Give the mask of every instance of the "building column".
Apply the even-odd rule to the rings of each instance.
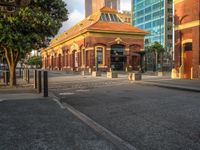
[[[110,59],[111,55],[111,48],[109,47],[105,47],[105,65],[107,66],[108,70],[108,72],[111,67],[111,57]]]

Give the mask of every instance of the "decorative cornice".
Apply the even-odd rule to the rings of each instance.
[[[196,26],[200,26],[200,20],[195,20],[197,21],[193,21],[179,25],[175,26],[175,31],[180,30],[181,30],[194,27]]]
[[[174,4],[180,3],[184,1],[185,0],[174,0]]]

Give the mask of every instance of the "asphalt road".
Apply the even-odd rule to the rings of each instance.
[[[125,84],[118,86],[113,85],[109,87],[90,88],[82,90],[73,90],[73,94],[66,95],[62,95],[62,103],[66,102],[81,112],[85,114],[124,140],[135,146],[139,150],[200,150],[200,94],[198,93],[189,92],[148,86],[143,86],[132,84]]]
[[[0,150],[115,150],[117,148],[96,133],[66,110],[61,109],[54,101],[48,100],[41,100],[15,100],[1,101],[0,104]]]

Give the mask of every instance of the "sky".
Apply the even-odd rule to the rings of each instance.
[[[83,19],[84,19],[85,15],[85,9],[84,11],[85,7],[84,2],[86,0],[63,0],[66,2],[68,11],[69,11],[69,15],[67,16],[69,17],[68,21],[67,21],[63,23],[63,27],[60,29],[59,33],[61,33],[68,29],[72,26],[74,25]],[[121,0],[121,7],[120,5],[121,10],[131,10],[131,0]]]

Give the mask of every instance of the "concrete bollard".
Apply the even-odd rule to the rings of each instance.
[[[107,72],[107,78],[118,78],[118,74],[116,72],[110,71],[111,72]]]
[[[129,73],[128,78],[130,81],[137,81],[142,80],[142,76],[141,73]]]
[[[34,70],[34,89],[37,89],[37,70]]]
[[[43,97],[48,97],[48,73],[49,72],[45,71],[43,73]]]
[[[27,70],[26,72],[27,69],[24,68],[23,71],[23,80],[27,81],[26,80],[26,74]]]
[[[37,71],[37,93],[41,93],[42,89],[41,78],[41,71]]]
[[[100,77],[101,76],[101,72],[97,71],[92,71],[92,77]]]

